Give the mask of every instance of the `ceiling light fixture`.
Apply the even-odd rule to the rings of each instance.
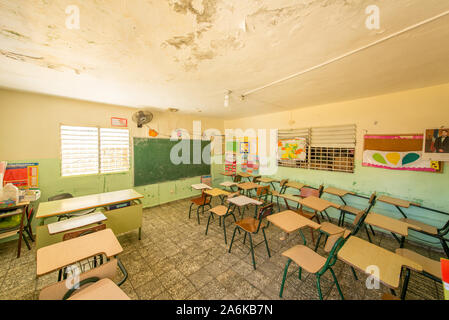
[[[229,107],[229,102],[230,94],[233,92],[229,90],[227,90],[224,97],[224,106],[225,108]]]

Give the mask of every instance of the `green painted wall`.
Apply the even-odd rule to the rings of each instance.
[[[28,160],[9,161],[10,163],[17,162],[39,162],[39,187],[41,191],[41,198],[32,205],[37,206],[40,201],[47,201],[48,197],[62,193],[70,193],[76,196],[81,196],[132,188],[145,196],[142,202],[144,207],[150,207],[169,202],[194,196],[200,194],[200,192],[192,189],[190,185],[200,183],[200,177],[195,177],[179,180],[137,187],[133,187],[133,169],[125,173],[100,174],[70,177],[62,177],[60,171],[60,159],[26,159]],[[219,186],[219,183],[223,181],[223,176],[219,174],[224,170],[222,165],[213,163],[211,166],[212,181],[214,186]],[[214,156],[211,160],[217,162],[221,156]],[[3,240],[9,241],[17,237],[11,237]],[[36,225],[39,221],[34,221],[32,225]]]

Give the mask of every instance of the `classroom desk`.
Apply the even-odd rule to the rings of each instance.
[[[245,182],[237,185],[237,187],[245,192],[246,190],[247,194],[248,195],[249,195],[251,190],[256,189],[262,187],[262,186],[256,183],[252,182]]]
[[[59,215],[95,208],[107,207],[109,205],[127,202],[131,202],[130,206],[112,210],[104,208],[103,213],[107,218],[106,226],[114,231],[116,235],[136,229],[139,231],[139,239],[141,239],[142,215],[142,204],[140,199],[144,197],[132,189],[124,190],[98,194],[40,203],[37,211],[36,218],[41,220],[41,225],[36,228],[36,247],[39,248],[58,242],[62,241],[63,234],[61,233],[50,235],[48,231],[48,227],[44,224],[46,218],[55,217]]]
[[[258,179],[258,182],[262,183],[266,183],[271,185],[274,191],[275,189],[274,182],[279,182],[278,180],[267,177],[262,177]]]
[[[342,206],[337,204],[336,204],[327,200],[313,196],[310,196],[306,198],[299,198],[298,202],[302,205],[317,211],[318,212],[322,212],[331,207],[338,209]]]
[[[241,176],[243,178],[247,178],[249,182],[250,180],[251,182],[250,178],[254,176],[252,175],[247,173],[241,172],[237,173],[237,175]]]
[[[78,217],[70,218],[72,219],[67,219],[53,223],[47,225],[49,234],[55,234],[87,226],[93,224],[101,222],[107,220],[107,217],[103,213],[99,212],[93,212],[95,213],[88,214]]]
[[[408,228],[414,229],[419,228],[408,223],[383,215],[372,212],[368,214],[364,222],[365,224],[375,226],[388,231],[392,233],[396,240],[400,243],[400,247],[402,248],[404,244],[405,238],[408,234]],[[398,239],[396,234],[400,235],[402,239]],[[370,242],[372,240],[369,238]]]
[[[213,197],[219,197],[221,201],[221,205],[222,204],[224,203],[225,196],[227,196],[231,193],[230,192],[217,188],[212,188],[214,189],[206,190],[205,189],[204,193],[209,195]]]
[[[75,293],[67,300],[131,300],[113,281],[108,278],[105,278],[98,281],[76,293]]]
[[[123,249],[111,229],[106,229],[76,238],[61,242],[38,249],[36,255],[36,270],[37,276],[41,276],[63,268],[78,262],[100,254],[104,254],[109,258],[116,256],[123,251]]]
[[[275,214],[273,214],[267,217],[267,220],[275,225],[285,232],[289,234],[299,230],[301,235],[303,239],[304,245],[306,245],[306,240],[301,230],[302,228],[306,227],[310,227],[316,230],[320,228],[320,224],[317,223],[290,210],[286,210]]]
[[[226,181],[219,184],[222,186],[230,188],[233,192],[234,191],[233,187],[237,186],[238,183],[229,181]]]
[[[420,205],[409,201],[391,197],[382,195],[384,196],[377,197],[377,201],[383,202],[392,205],[394,205],[402,215],[404,218],[408,218],[407,216],[401,208],[408,208],[412,205],[417,206],[419,207]]]
[[[292,188],[296,189],[300,191],[302,188],[306,186],[307,185],[299,182],[293,181],[291,181],[285,184],[285,186],[286,190],[288,188]]]
[[[14,235],[19,234],[18,243],[18,247],[17,258],[19,258],[21,254],[21,246],[23,235],[24,223],[28,207],[30,203],[28,201],[22,202],[10,207],[0,208],[0,213],[3,212],[17,209],[21,209],[20,213],[6,214],[0,214],[0,218],[4,218],[13,216],[17,215],[21,215],[20,222],[19,226],[13,229],[9,229],[1,233],[0,234],[0,239],[6,238]]]
[[[349,265],[369,275],[372,275],[366,270],[370,266],[377,266],[379,269],[379,275],[378,280],[389,288],[394,290],[399,288],[402,267],[420,272],[422,270],[422,266],[412,261],[397,254],[354,236],[351,236],[342,247],[338,253],[338,258]]]
[[[195,184],[191,185],[192,188],[196,190],[213,189],[213,188],[208,185],[200,183],[201,184]]]
[[[258,206],[263,204],[263,203],[259,201],[248,197],[243,195],[235,197],[231,198],[230,197],[227,201],[235,206],[233,210],[234,213],[235,207],[239,207],[239,213],[240,211],[240,207],[244,207],[248,205],[255,205],[255,218],[257,215],[257,208]],[[243,217],[244,212],[245,211],[241,212],[241,216]]]

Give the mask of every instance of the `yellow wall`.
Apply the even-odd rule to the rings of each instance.
[[[148,128],[138,128],[131,120],[132,114],[139,109],[83,101],[50,96],[0,89],[0,160],[14,160],[34,158],[44,159],[51,158],[59,158],[59,124],[72,125],[110,127],[110,117],[116,117],[127,118],[131,136],[148,137]],[[194,119],[202,122],[202,129],[212,128],[223,129],[223,120],[163,112],[154,112],[154,117],[149,126],[164,134],[170,134],[173,129],[184,128],[191,132]]]
[[[224,122],[225,128],[239,128],[243,129],[252,128],[276,128],[280,129],[299,128],[305,128],[317,126],[330,126],[348,124],[357,124],[357,159],[361,158],[363,147],[363,135],[367,132],[371,134],[418,133],[424,133],[425,128],[438,128],[442,126],[449,127],[449,84],[438,86],[355,100],[297,109],[289,111],[238,119]],[[296,122],[293,126],[289,126],[290,118]]]

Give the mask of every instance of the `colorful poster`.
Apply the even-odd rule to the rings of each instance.
[[[6,168],[5,175],[4,174],[3,184],[11,183],[20,188],[38,188],[38,163],[9,163]]]
[[[364,148],[362,165],[372,167],[394,170],[398,170],[419,171],[439,173],[443,171],[443,163],[426,159],[423,155],[422,148],[424,137],[422,134],[407,134],[403,135],[364,135]]]
[[[407,152],[385,151],[371,150],[365,150],[363,153],[363,165],[373,167],[396,170],[423,171],[434,172],[438,171],[439,162],[433,163],[432,161],[426,160],[422,158],[422,152],[419,151]]]
[[[449,300],[449,260],[447,259],[441,258],[442,278],[444,290],[445,298],[445,300]]]
[[[281,160],[302,160],[302,161],[306,160],[306,138],[295,138],[293,139],[282,139],[278,141],[278,159]]]

